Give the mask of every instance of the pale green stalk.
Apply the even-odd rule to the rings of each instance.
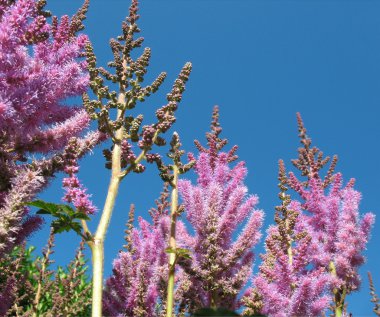
[[[169,242],[169,248],[171,252],[169,254],[169,272],[168,276],[167,299],[167,304],[166,317],[173,317],[174,295],[175,271],[175,266],[177,258],[176,247],[176,223],[178,207],[178,187],[177,189],[178,177],[179,172],[177,166],[173,164],[173,179],[172,183],[171,204],[171,224]]]
[[[115,142],[112,153],[112,167],[111,178],[103,211],[96,232],[90,245],[92,252],[93,275],[92,296],[92,317],[102,317],[102,305],[103,283],[104,259],[104,241],[113,211],[121,180],[121,149],[120,140],[122,140],[125,128],[121,127],[115,132],[115,138],[120,142]],[[125,96],[124,89],[121,88],[121,91],[119,95],[118,102],[125,104]],[[117,118],[124,116],[124,111],[118,109]]]
[[[343,313],[345,298],[347,294],[347,290],[345,286],[344,285],[342,290],[336,288],[335,287],[333,291],[334,295],[334,301],[335,305],[334,312],[335,317],[341,317]],[[332,260],[329,265],[329,269],[331,274],[335,277],[337,276],[335,264]]]

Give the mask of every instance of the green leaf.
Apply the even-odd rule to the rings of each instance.
[[[37,200],[27,204],[41,209],[37,211],[37,214],[49,214],[56,218],[51,225],[55,233],[61,233],[65,231],[73,230],[79,235],[81,235],[82,227],[80,223],[73,221],[77,219],[82,220],[90,220],[89,216],[81,212],[78,212],[68,205],[62,204],[58,204],[48,203],[41,200]]]
[[[81,212],[76,212],[73,214],[73,218],[77,219],[86,220],[90,220],[90,217],[87,215]]]
[[[52,214],[57,212],[59,208],[57,204],[49,203],[42,200],[38,200],[27,203],[26,204],[26,205],[33,206],[41,209],[47,211]]]
[[[165,249],[165,252],[170,254],[171,253],[176,253],[175,249],[174,249],[170,247],[169,247]]]
[[[190,250],[182,248],[177,248],[176,250],[177,256],[184,258],[191,259]]]
[[[47,210],[43,209],[39,209],[36,213],[37,214],[51,214],[51,212]]]

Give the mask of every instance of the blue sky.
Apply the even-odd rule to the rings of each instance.
[[[328,155],[339,154],[338,168],[347,180],[354,176],[357,180],[356,188],[363,193],[361,212],[371,211],[379,215],[380,173],[379,169],[380,109],[380,1],[337,1],[205,0],[142,0],[140,26],[147,45],[153,49],[148,81],[163,70],[168,72],[168,81],[157,95],[139,107],[149,120],[157,107],[165,103],[165,96],[182,65],[187,61],[193,62],[193,72],[177,117],[174,129],[179,132],[186,150],[194,152],[193,139],[204,140],[204,134],[208,129],[212,107],[216,104],[220,105],[222,127],[231,144],[239,144],[239,158],[247,162],[249,173],[247,184],[251,193],[259,194],[261,207],[266,213],[265,228],[273,222],[274,207],[277,203],[277,162],[280,157],[290,166],[290,159],[295,158],[298,144],[295,112],[301,112],[309,133],[315,144]],[[161,184],[154,167],[144,174],[131,176],[123,183],[106,241],[105,274],[110,275],[113,260],[123,243],[124,225],[130,203],[136,203],[138,215],[146,215],[160,191]],[[128,11],[129,1],[92,0],[86,26],[100,64],[104,66],[111,57],[108,41],[120,33],[120,25]],[[363,276],[363,289],[349,298],[349,310],[356,316],[373,316],[366,274],[370,269],[380,291],[380,256],[377,251],[380,240],[379,227],[376,224],[366,253],[368,261],[361,271]],[[109,171],[105,169],[100,147],[82,161],[80,177],[92,193],[95,204],[101,209],[108,185]],[[57,264],[66,264],[72,256],[79,240],[72,234],[58,235],[55,257]],[[49,0],[49,8],[57,15],[72,14],[82,1]],[[62,192],[60,175],[42,196],[46,200],[59,202]],[[48,233],[48,225],[30,241],[40,248],[45,244]],[[261,245],[255,252],[262,252]],[[98,223],[96,216],[92,225]]]

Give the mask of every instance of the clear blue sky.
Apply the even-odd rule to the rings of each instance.
[[[346,180],[352,177],[357,179],[357,189],[363,193],[361,212],[371,211],[379,215],[380,172],[379,168],[380,140],[380,1],[337,1],[203,0],[141,0],[141,26],[146,45],[152,48],[152,59],[148,80],[164,69],[170,75],[161,93],[140,107],[145,114],[151,113],[165,102],[164,98],[181,66],[187,61],[192,61],[194,69],[187,90],[179,111],[175,129],[180,133],[186,150],[194,151],[193,138],[202,139],[208,128],[213,104],[219,104],[224,134],[232,144],[238,144],[240,158],[246,161],[249,170],[248,185],[250,192],[260,195],[260,207],[266,212],[266,227],[273,222],[274,207],[277,203],[277,160],[282,157],[290,167],[290,159],[295,158],[298,145],[295,112],[301,112],[308,130],[316,145],[329,155],[338,154],[340,158],[338,169],[343,172]],[[110,274],[113,260],[123,243],[124,227],[130,202],[136,203],[138,215],[145,215],[160,191],[160,181],[154,168],[150,168],[146,174],[129,177],[122,186],[106,242],[106,275]],[[121,22],[127,13],[129,1],[92,0],[86,26],[100,63],[104,66],[111,57],[108,41],[119,34]],[[376,224],[367,253],[368,261],[361,271],[363,276],[363,290],[349,298],[349,310],[356,316],[373,316],[365,271],[370,270],[380,291],[379,225]],[[93,195],[95,203],[101,209],[108,184],[109,171],[105,170],[101,150],[97,149],[83,161],[80,176]],[[66,264],[72,256],[79,240],[72,234],[58,235],[55,258],[58,264]],[[73,13],[82,1],[49,0],[49,8],[56,14]],[[42,196],[46,200],[59,202],[62,193],[60,176]],[[48,225],[30,241],[40,248],[47,239]]]

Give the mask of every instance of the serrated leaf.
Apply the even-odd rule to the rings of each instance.
[[[60,211],[61,211],[71,216],[72,215],[76,212],[75,211],[72,207],[68,205],[60,204],[61,205],[57,205]]]
[[[42,200],[38,200],[34,201],[26,203],[26,205],[32,206],[48,211],[53,214],[57,212],[59,208],[57,204],[49,203]]]
[[[75,212],[73,215],[74,220],[75,219],[88,220],[92,219],[89,216],[81,212]]]

